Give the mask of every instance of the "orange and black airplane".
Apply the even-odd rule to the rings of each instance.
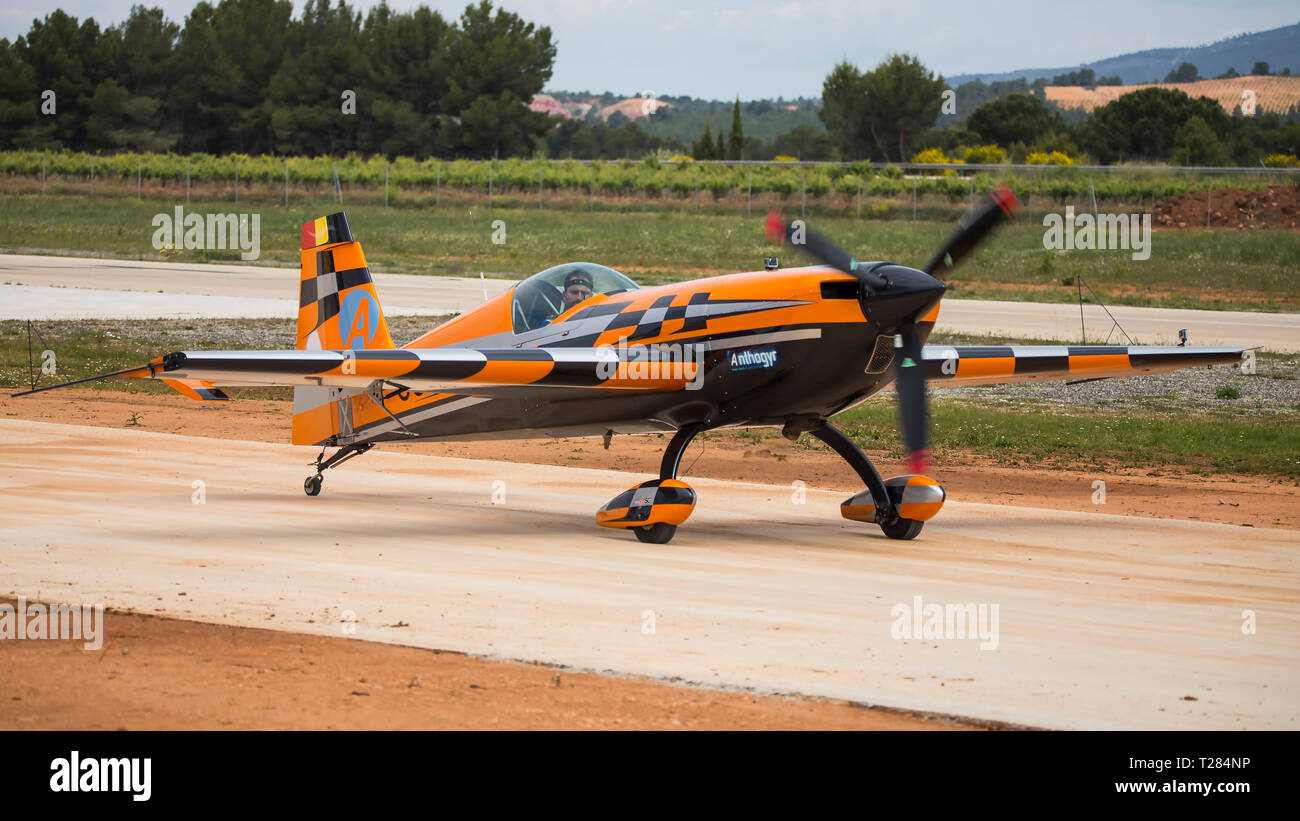
[[[323,472],[381,443],[419,438],[446,440],[600,436],[646,432],[672,432],[658,476],[618,495],[595,515],[601,526],[630,529],[644,542],[667,543],[694,509],[697,494],[678,476],[682,452],[699,432],[727,427],[778,426],[792,440],[808,432],[833,448],[859,474],[866,488],[841,504],[843,517],[879,525],[889,538],[912,539],[940,509],[946,492],[928,476],[926,383],[977,384],[1056,379],[1087,380],[1238,361],[1243,350],[1230,347],[1095,346],[926,346],[946,286],[937,276],[960,263],[991,230],[1015,214],[1019,204],[1005,187],[989,195],[921,270],[887,262],[859,262],[799,221],[769,216],[768,234],[811,253],[825,265],[733,274],[644,288],[610,267],[582,262],[559,265],[527,278],[507,291],[399,348],[391,338],[365,258],[342,212],[303,225],[297,343],[295,350],[189,351],[164,354],[137,368],[35,389],[39,391],[111,376],[156,378],[195,400],[225,400],[219,386],[293,386],[292,443],[323,448],[303,486],[310,497],[321,493]],[[832,417],[894,384],[910,473],[884,480],[857,444],[831,424]]]

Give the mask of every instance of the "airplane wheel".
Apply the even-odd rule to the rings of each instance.
[[[320,475],[315,475],[307,478],[304,482],[304,491],[309,496],[317,496],[321,492],[323,480]]]
[[[914,539],[921,531],[924,524],[923,521],[900,518],[893,523],[881,525],[883,531],[890,539],[907,540]]]
[[[677,526],[661,522],[655,524],[636,527],[632,529],[640,541],[655,544],[666,544],[674,537]]]

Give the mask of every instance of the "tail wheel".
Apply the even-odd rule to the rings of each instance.
[[[321,491],[323,482],[323,478],[319,475],[315,475],[307,478],[304,482],[304,491],[309,496],[317,496]]]
[[[661,522],[659,523],[631,528],[640,541],[655,544],[666,544],[674,537],[677,526]]]
[[[880,525],[886,536],[892,539],[905,540],[913,539],[922,531],[924,521],[901,518],[897,518],[893,523]]]

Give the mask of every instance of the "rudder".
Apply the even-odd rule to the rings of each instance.
[[[345,214],[340,212],[303,224],[300,277],[300,302],[297,324],[296,349],[382,349],[395,347],[381,309],[377,293],[359,242],[353,239]],[[293,444],[345,443],[351,440],[353,404],[360,390],[322,387],[296,387],[294,391]]]
[[[297,349],[394,348],[371,275],[368,269],[360,243],[353,240],[345,213],[339,212],[304,224],[303,228],[300,275],[300,302],[297,327]]]

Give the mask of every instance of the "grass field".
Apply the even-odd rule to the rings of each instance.
[[[1154,396],[1139,407],[1115,407],[1099,402],[1066,407],[1030,398],[1008,399],[948,391],[931,402],[933,446],[940,457],[970,454],[1010,465],[1035,464],[1061,466],[1108,465],[1173,468],[1190,472],[1259,474],[1292,480],[1300,478],[1300,405],[1270,408],[1268,413],[1249,403],[1220,403],[1209,409]],[[56,352],[60,381],[137,365],[171,350],[292,347],[294,331],[289,320],[226,320],[216,324],[190,320],[140,321],[41,322],[42,340],[35,340],[35,367],[39,369],[42,343]],[[838,424],[870,452],[900,455],[896,408],[891,392],[835,417]],[[0,388],[7,392],[28,386],[28,345],[25,322],[0,322]],[[426,317],[392,317],[390,323],[395,340],[412,339],[436,321]],[[164,385],[146,380],[118,379],[95,384],[106,389],[153,393],[170,392]],[[290,389],[239,389],[229,392],[242,401],[291,398]],[[775,428],[719,432],[710,435],[756,440],[780,436]],[[1273,356],[1287,370],[1277,378],[1295,379],[1296,362]],[[990,341],[975,337],[944,339],[952,344],[978,344]],[[56,378],[45,375],[39,384],[51,384]],[[804,436],[806,447],[821,446]]]
[[[800,254],[768,244],[762,233],[763,217],[730,214],[574,212],[513,208],[487,209],[484,203],[460,203],[427,210],[386,209],[381,205],[348,205],[349,220],[374,270],[423,274],[489,273],[520,277],[568,260],[590,260],[623,270],[645,285],[761,267],[764,256],[779,254],[785,266],[807,262]],[[1148,260],[1135,260],[1125,251],[1047,251],[1042,248],[1043,227],[1024,219],[994,236],[950,281],[950,297],[1065,302],[1074,300],[1073,276],[1081,275],[1111,304],[1287,311],[1300,309],[1300,284],[1295,267],[1300,257],[1300,235],[1287,232],[1155,231]],[[0,196],[0,250],[192,261],[238,261],[237,251],[156,251],[152,245],[154,214],[172,213],[173,201],[67,195],[42,197],[31,193]],[[953,228],[953,223],[826,216],[809,218],[810,223],[862,258],[922,266]],[[296,264],[302,223],[335,209],[328,201],[284,206],[195,200],[186,212],[260,213],[261,262]],[[505,242],[493,244],[494,222],[501,219]]]

